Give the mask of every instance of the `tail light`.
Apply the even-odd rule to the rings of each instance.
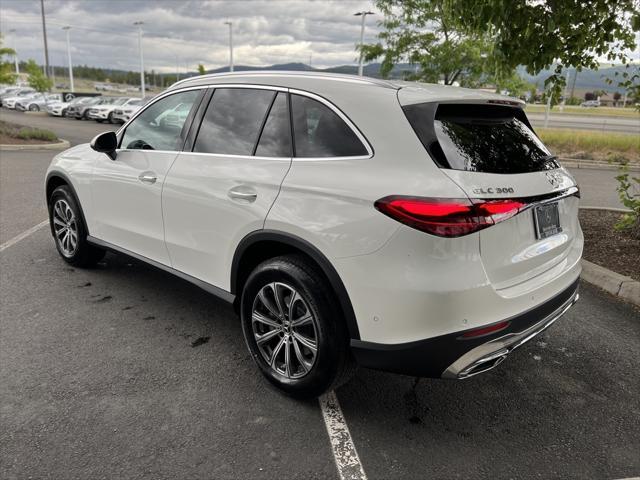
[[[441,237],[457,237],[466,235],[498,223],[514,216],[524,207],[524,203],[514,200],[491,200],[472,202],[467,199],[440,199],[400,196],[387,196],[375,202],[375,208],[391,218],[413,228]]]

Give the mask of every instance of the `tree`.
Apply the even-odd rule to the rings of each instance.
[[[50,91],[53,86],[53,80],[45,76],[40,67],[36,63],[33,59],[29,59],[25,69],[28,74],[28,84],[38,92],[43,92]]]
[[[508,70],[523,64],[529,73],[534,74],[545,69],[554,67],[553,73],[545,80],[545,84],[560,93],[566,81],[561,71],[566,67],[598,69],[600,59],[604,56],[610,61],[619,61],[626,64],[629,60],[629,52],[635,49],[634,32],[640,30],[640,0],[561,0],[447,0],[448,16],[456,22],[456,27],[468,34],[489,36],[494,46],[495,58],[502,69]],[[638,82],[637,67],[635,72],[624,76],[623,84]],[[428,1],[411,0],[411,4],[418,4],[425,8]]]
[[[199,65],[198,63],[198,74],[201,75],[205,75],[206,73],[206,71],[204,66],[201,62]]]
[[[381,75],[387,76],[395,64],[405,61],[418,65],[419,69],[414,74],[409,75],[408,79],[427,81],[435,83],[441,81],[448,86],[456,82],[466,86],[477,86],[483,73],[493,64],[491,45],[484,34],[467,34],[461,31],[446,5],[449,0],[376,0],[376,6],[385,15],[380,24],[385,29],[378,35],[379,43],[361,46],[365,61],[370,61],[382,57]]]
[[[0,84],[12,84],[15,82],[16,76],[13,71],[13,67],[9,61],[4,62],[4,55],[15,55],[15,51],[10,48],[2,47],[2,38],[0,35]]]
[[[615,93],[614,91],[613,98],[614,102],[614,106],[618,106],[617,105],[620,100],[622,96],[617,90]]]

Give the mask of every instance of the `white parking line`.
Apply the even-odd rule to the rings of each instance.
[[[366,480],[366,476],[341,409],[335,392],[332,391],[319,398],[320,405],[332,448],[335,461],[341,480]]]
[[[26,238],[40,229],[45,226],[49,225],[49,219],[42,222],[21,233],[4,243],[0,245],[0,252],[1,252],[15,244]]]

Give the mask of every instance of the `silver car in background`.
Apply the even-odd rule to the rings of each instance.
[[[19,111],[30,111],[35,112],[45,110],[49,104],[60,102],[62,98],[61,94],[44,94],[40,93],[30,97],[26,97],[16,102],[15,109]]]
[[[131,101],[125,106],[119,107],[114,109],[112,119],[114,123],[118,123],[122,124],[129,120],[137,111],[149,101],[150,101],[152,97],[146,97],[143,99],[135,99]]]

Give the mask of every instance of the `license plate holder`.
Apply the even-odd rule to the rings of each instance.
[[[560,224],[559,211],[557,202],[551,203],[535,206],[533,212],[535,232],[537,239],[543,239],[554,235],[563,231]]]

